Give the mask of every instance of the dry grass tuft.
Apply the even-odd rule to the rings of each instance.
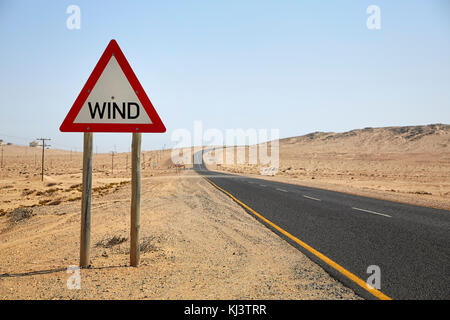
[[[30,208],[17,208],[15,209],[9,213],[9,218],[11,222],[18,222],[27,219],[31,218],[34,214],[33,215],[33,210]]]
[[[128,239],[129,238],[118,236],[113,236],[113,237],[108,239],[104,239],[96,243],[96,247],[112,248],[110,247],[112,247],[120,244],[127,241]]]

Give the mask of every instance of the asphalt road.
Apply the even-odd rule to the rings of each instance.
[[[231,194],[264,217],[323,254],[361,279],[366,281],[373,271],[368,274],[368,266],[377,265],[381,272],[381,292],[393,299],[450,299],[450,211],[415,206],[325,190],[247,177],[209,171],[202,165],[196,164],[194,169]],[[275,232],[310,257],[333,276],[366,298],[376,298],[323,261],[275,230]]]

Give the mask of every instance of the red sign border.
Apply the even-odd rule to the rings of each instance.
[[[115,39],[111,40],[91,74],[60,127],[60,132],[142,132],[146,133],[153,132],[157,132],[162,133],[167,131],[160,118],[136,76]],[[117,61],[138,98],[151,120],[152,124],[132,124],[128,123],[124,124],[104,123],[74,123],[75,119],[104,70],[110,59],[114,55]]]

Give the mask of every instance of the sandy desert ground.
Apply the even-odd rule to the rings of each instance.
[[[245,211],[191,170],[174,170],[169,150],[143,152],[141,234],[142,265],[137,269],[129,266],[130,154],[94,154],[93,184],[91,269],[81,270],[82,290],[67,289],[67,266],[78,264],[79,252],[80,212],[82,153],[46,149],[45,176],[41,182],[41,149],[17,146],[3,146],[4,157],[0,175],[0,299],[285,299],[359,299],[352,291],[333,279],[319,267],[249,215]],[[212,169],[380,198],[450,210],[450,125],[423,126],[358,129],[343,133],[317,133],[280,140],[280,170],[276,176],[262,176],[259,172],[262,166],[247,163],[210,166]]]
[[[72,273],[67,273],[68,266],[77,265],[79,257],[81,158],[80,153],[57,150],[46,150],[46,168],[44,182],[40,180],[40,149],[16,146],[4,146],[4,166],[0,172],[0,299],[360,299],[353,292],[332,278],[319,267],[248,214],[240,207],[213,187],[192,170],[175,171],[170,160],[170,152],[144,152],[145,164],[142,171],[141,245],[141,266],[137,268],[129,267],[130,183],[129,154],[115,154],[113,170],[111,153],[94,155],[92,213],[91,268],[81,270],[81,289],[68,289],[67,282]]]
[[[343,133],[317,132],[302,136],[283,139],[279,142],[280,169],[274,177],[260,175],[260,169],[265,166],[258,164],[249,164],[248,148],[246,148],[246,162],[242,164],[235,163],[209,166],[211,169],[238,174],[253,175],[262,178],[355,194],[399,202],[450,210],[450,125],[438,124],[422,126],[373,128],[358,129]]]

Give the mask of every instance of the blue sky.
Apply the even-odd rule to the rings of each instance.
[[[50,137],[55,147],[82,150],[82,133],[59,133],[60,125],[110,40],[116,39],[167,128],[167,134],[144,134],[143,149],[151,149],[174,145],[170,138],[173,130],[180,128],[192,129],[194,120],[202,120],[204,128],[246,128],[264,129],[279,128],[281,137],[300,135],[315,131],[342,131],[366,127],[439,123],[450,123],[450,3],[446,0],[372,1],[312,1],[106,1],[0,1],[0,109],[0,139],[25,144],[33,137]],[[129,150],[131,134],[102,134],[94,134],[94,143],[100,152]],[[381,8],[381,30],[371,30],[366,28],[366,8],[373,4]],[[81,8],[81,30],[66,29],[67,7],[73,4]]]

